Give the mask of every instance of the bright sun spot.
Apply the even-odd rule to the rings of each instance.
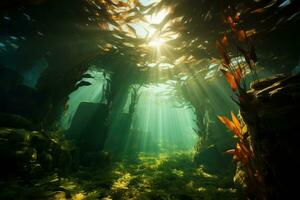
[[[159,49],[166,41],[166,39],[162,37],[158,36],[155,36],[159,30],[156,29],[158,28],[154,28],[150,25],[159,25],[165,18],[168,15],[169,11],[168,9],[162,9],[162,10],[152,15],[146,17],[146,18],[149,23],[146,29],[148,30],[149,34],[149,38],[150,40],[148,44],[151,47]]]
[[[162,38],[152,38],[154,39],[150,40],[149,45],[151,47],[160,48],[165,42],[166,41]]]

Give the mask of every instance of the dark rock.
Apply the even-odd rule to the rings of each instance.
[[[35,131],[29,131],[22,129],[4,128],[0,128],[0,147],[1,167],[0,175],[4,178],[9,178],[13,176],[19,176],[27,180],[33,177],[39,176],[51,172],[61,172],[65,173],[70,170],[75,169],[76,163],[76,150],[69,142],[62,139],[59,141],[48,133],[43,133]]]
[[[94,152],[88,152],[83,156],[81,164],[84,166],[104,167],[109,165],[111,163],[111,159],[110,155],[106,152],[102,151],[96,151]]]
[[[232,166],[231,158],[227,155],[224,154],[224,152],[220,152],[220,151],[216,146],[212,145],[211,146],[201,149],[196,153],[194,158],[197,164],[202,165],[203,165],[205,170],[212,173],[221,173],[226,171],[227,173],[229,166],[233,167]]]
[[[27,128],[31,129],[33,125],[29,122],[39,122],[43,113],[42,104],[43,106],[43,98],[37,90],[22,84],[23,77],[15,71],[11,69],[0,66],[0,91],[1,95],[0,102],[0,112],[9,114],[11,115],[4,116],[8,118],[5,120],[0,115],[0,120],[1,126],[9,126],[17,128],[22,127],[22,123],[24,125],[23,128]]]
[[[46,169],[44,170],[49,170],[53,168],[54,162],[53,164],[54,160],[53,156],[49,153],[45,151],[43,151],[37,155],[37,159],[39,160],[41,166],[42,166]]]
[[[45,149],[49,149],[50,145],[52,142],[45,134],[35,131],[33,131],[30,136],[30,145],[35,147],[37,148],[39,152],[41,152]]]
[[[264,89],[270,86],[276,82],[277,82],[287,77],[286,76],[285,74],[279,74],[277,75],[276,75],[272,77],[267,78],[258,80],[251,83],[250,86],[251,89],[258,90]]]
[[[132,119],[132,115],[127,113],[120,113],[116,114],[114,119],[112,120],[113,122],[110,127],[110,130],[109,135],[105,144],[105,148],[111,152],[114,152],[115,155],[124,153],[127,151],[126,147],[131,145],[128,145],[128,140],[130,132],[130,127]],[[132,130],[134,134],[137,133],[136,130]]]
[[[17,115],[4,113],[0,113],[0,127],[6,127],[19,128],[23,128],[31,130],[34,129],[34,124],[33,126],[32,122],[21,116]]]
[[[80,150],[83,154],[89,151],[98,151],[103,149],[104,143],[106,139],[107,133],[107,129],[106,120],[108,113],[108,107],[106,104],[102,104],[82,102],[79,106],[73,118],[70,129],[68,130],[67,137],[75,141],[75,143],[79,145]]]
[[[34,89],[24,85],[19,85],[2,94],[0,101],[0,112],[16,115],[19,115],[33,122],[38,121],[40,120],[42,112],[41,106],[43,101],[38,91]]]
[[[19,85],[22,84],[23,78],[23,77],[14,70],[9,68],[4,67],[0,65],[0,91],[4,92],[9,91]]]
[[[266,199],[283,199],[292,194],[297,195],[295,185],[291,182],[290,178],[297,180],[300,178],[299,170],[300,166],[298,153],[300,144],[300,133],[299,125],[300,119],[299,115],[300,111],[300,74],[290,75],[285,75],[275,76],[259,82],[260,86],[256,85],[247,93],[252,96],[252,100],[246,102],[240,107],[249,109],[242,109],[241,112],[243,119],[247,125],[251,141],[255,155],[255,159],[259,164],[266,190]]]
[[[31,125],[29,121],[33,122],[40,118],[41,103],[42,99],[37,90],[21,84],[24,78],[15,71],[11,69],[0,66],[0,91],[1,95],[0,102],[0,112],[10,114],[10,115],[3,116],[1,113],[0,120],[1,126],[9,126],[18,128],[24,126],[23,128],[31,128]]]

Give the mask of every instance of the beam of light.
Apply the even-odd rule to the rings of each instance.
[[[114,136],[117,139],[113,140],[108,139],[104,150],[116,152],[116,147],[121,155],[131,155],[134,153],[157,153],[179,151],[192,151],[197,141],[197,136],[194,131],[196,127],[194,114],[192,108],[180,107],[176,107],[177,100],[174,96],[170,96],[170,92],[175,88],[167,84],[157,84],[153,85],[151,84],[146,86],[142,86],[140,90],[141,95],[137,104],[136,108],[130,128],[130,132],[126,135],[124,130],[120,129],[120,126],[111,131],[109,138]],[[127,104],[130,104],[130,95],[129,95]],[[127,115],[123,112],[128,109],[124,109],[122,114],[117,115]]]
[[[194,120],[194,114],[192,110],[181,107],[176,107],[176,101],[175,97],[170,96],[170,92],[173,90],[172,86],[165,84],[157,84],[155,85],[149,85],[141,89],[141,95],[140,100],[137,106],[137,110],[135,120],[132,126],[137,129],[141,130],[148,133],[148,140],[143,141],[143,151],[157,151],[187,150],[192,150],[197,140],[197,138],[192,128],[195,127]],[[158,146],[150,146],[151,141]]]
[[[159,38],[154,38],[150,40],[149,44],[148,44],[150,47],[159,48],[165,43],[165,40],[162,38],[157,37]]]

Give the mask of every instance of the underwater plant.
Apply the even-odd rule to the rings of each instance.
[[[250,73],[252,74],[253,80],[258,78],[255,69],[257,58],[254,46],[251,38],[256,34],[255,29],[253,29],[246,31],[238,27],[238,23],[240,19],[240,13],[238,12],[233,16],[225,16],[224,21],[229,28],[229,33],[231,33],[231,38],[236,49],[236,57],[233,57],[229,50],[229,34],[224,34],[221,39],[217,39],[216,46],[220,53],[222,66],[220,70],[224,75],[227,81],[238,100],[232,99],[242,108],[246,107],[246,103],[250,99],[248,99],[246,83],[246,75]],[[249,132],[246,124],[241,125],[241,123],[234,113],[231,110],[231,116],[232,120],[225,116],[218,116],[218,118],[234,135],[237,140],[235,149],[226,150],[228,151],[224,152],[233,156],[233,160],[237,162],[240,169],[246,173],[246,190],[247,196],[254,196],[258,199],[265,199],[266,193],[264,187],[264,181],[261,174],[262,174],[260,165],[258,160],[255,156],[255,153],[252,146]],[[241,55],[243,59],[238,59]],[[245,46],[244,49],[241,45]]]
[[[245,95],[246,89],[246,83],[245,78],[249,71],[251,72],[253,77],[257,77],[256,73],[255,68],[257,62],[257,58],[255,50],[253,43],[253,37],[256,33],[255,29],[251,29],[246,31],[238,27],[238,23],[240,19],[240,14],[241,13],[237,12],[234,17],[230,16],[225,16],[224,21],[229,28],[228,33],[223,34],[221,38],[216,41],[216,46],[221,56],[221,62],[222,66],[220,70],[224,75],[232,90],[239,96]],[[234,55],[230,50],[230,45],[229,41],[231,38],[233,45],[233,49],[237,51]]]
[[[251,195],[255,192],[257,197],[260,199],[264,199],[265,194],[264,187],[264,181],[262,177],[262,173],[260,169],[261,168],[258,159],[256,159],[254,150],[253,150],[248,130],[247,129],[247,125],[245,124],[242,126],[238,119],[232,111],[231,114],[232,120],[225,116],[218,116],[218,118],[234,135],[237,139],[236,148],[234,149],[227,150],[225,153],[233,156],[233,160],[240,164],[240,168],[246,173],[247,181],[246,186],[247,184],[246,192]]]
[[[247,173],[249,177],[253,177],[253,173],[248,164],[252,160],[253,156],[254,155],[250,144],[245,136],[243,135],[242,128],[238,119],[232,111],[231,113],[232,121],[225,116],[218,116],[218,118],[234,135],[238,140],[236,144],[236,148],[234,149],[227,150],[225,153],[233,155],[233,160],[236,161],[241,162],[242,164],[246,169]]]

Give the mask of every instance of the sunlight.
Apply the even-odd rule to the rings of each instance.
[[[160,24],[166,17],[169,13],[169,9],[165,8],[166,9],[163,9],[160,11],[152,15],[148,16],[146,16],[147,21],[151,24]]]
[[[141,132],[140,139],[140,151],[155,151],[159,152],[164,151],[171,151],[176,149],[187,150],[192,150],[197,140],[193,128],[195,127],[194,120],[194,114],[192,110],[177,106],[176,98],[172,96],[173,86],[166,84],[158,84],[152,85],[151,84],[140,89],[141,95],[139,101],[136,107],[136,112],[132,124],[132,128]]]
[[[148,45],[151,47],[160,48],[165,42],[166,41],[162,38],[154,38],[151,40],[150,41]]]
[[[152,4],[160,2],[160,0],[139,0],[142,5],[144,6],[148,6]]]
[[[146,21],[139,21],[130,24],[135,30],[138,37],[143,38],[151,38],[156,34],[158,33],[160,27],[158,27],[160,23],[164,20],[169,13],[169,9],[166,8],[154,14],[145,16]]]
[[[170,84],[159,84],[151,84],[141,87],[139,91],[140,96],[133,115],[129,131],[127,132],[118,130],[125,130],[126,124],[121,120],[131,115],[128,112],[131,100],[129,94],[125,106],[123,107],[118,119],[114,120],[112,127],[105,145],[105,150],[109,152],[117,152],[121,155],[127,155],[140,152],[149,153],[160,153],[173,152],[174,150],[185,151],[192,151],[197,141],[197,136],[194,130],[196,128],[194,111],[190,108],[181,106],[180,100],[173,96],[174,86]],[[158,162],[157,165],[161,165]]]
[[[103,72],[91,69],[89,69],[86,73],[86,74],[90,74],[93,78],[86,78],[82,80],[87,81],[91,83],[91,85],[87,86],[81,87],[77,90],[76,90],[69,95],[69,100],[68,100],[66,109],[60,120],[61,126],[65,129],[66,129],[70,128],[71,122],[73,117],[77,110],[79,105],[83,102],[98,103],[101,99],[102,94],[103,90],[103,86],[107,83],[105,83],[105,79],[103,75]]]

